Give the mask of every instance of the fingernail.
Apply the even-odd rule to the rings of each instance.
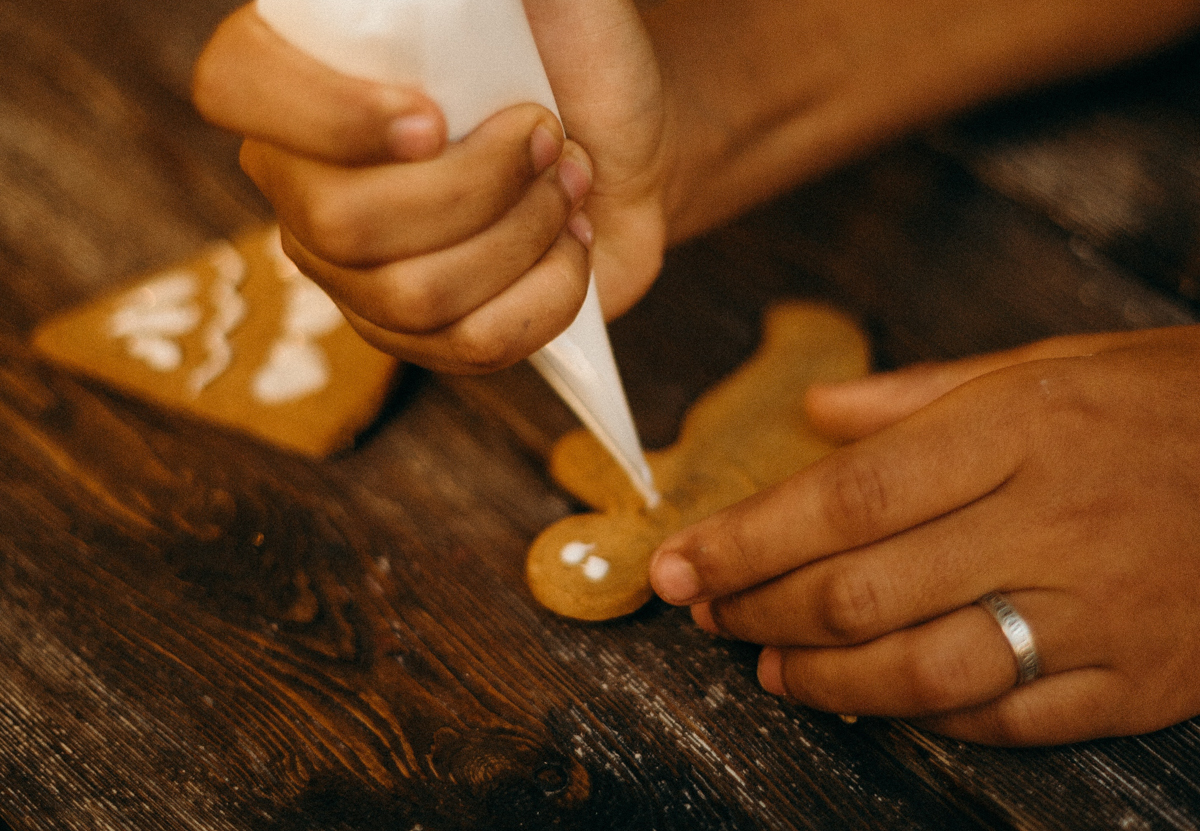
[[[548,168],[558,157],[561,152],[561,144],[557,136],[543,124],[539,124],[534,128],[530,140],[531,155],[535,173],[540,173]]]
[[[697,574],[692,564],[676,552],[667,551],[656,555],[651,565],[651,574],[652,584],[657,594],[665,601],[674,605],[685,605],[698,595],[700,586]]]
[[[440,126],[437,118],[427,114],[413,114],[400,117],[391,122],[388,133],[389,146],[394,156],[398,159],[408,161],[423,159],[436,154],[440,147]]]
[[[711,604],[707,602],[693,605],[690,610],[694,623],[702,630],[712,635],[720,635],[711,607]]]
[[[559,162],[558,175],[560,185],[568,197],[572,206],[577,206],[582,202],[591,186],[592,180],[592,173],[590,167],[580,160],[571,156],[566,156]]]
[[[760,685],[767,692],[773,695],[780,696],[786,695],[782,672],[782,653],[779,649],[772,647],[764,647],[761,652],[759,657],[757,674]]]
[[[589,219],[582,211],[578,211],[568,220],[567,227],[571,234],[577,238],[584,246],[590,250],[594,240],[594,229]]]

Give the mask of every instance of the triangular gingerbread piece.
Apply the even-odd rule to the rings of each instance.
[[[278,226],[271,225],[210,246],[190,260],[134,282],[131,286],[48,320],[34,332],[34,346],[49,359],[148,401],[241,431],[308,456],[321,457],[346,446],[375,417],[395,376],[397,361],[368,345],[350,326],[330,298],[298,270],[281,250]]]

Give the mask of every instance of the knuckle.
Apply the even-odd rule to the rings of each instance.
[[[739,594],[734,594],[713,601],[710,607],[714,622],[721,632],[733,635],[738,635],[747,640],[754,640],[753,633],[746,630],[746,621],[753,622],[756,617],[751,610],[747,615],[747,598]]]
[[[528,136],[537,120],[538,109],[530,110],[519,105],[485,122],[465,140],[464,152],[473,157],[474,190],[478,191],[480,185],[493,192],[511,193],[514,189],[523,188],[534,174],[533,163],[528,144]]]
[[[877,463],[868,456],[848,452],[828,467],[821,508],[824,518],[833,530],[848,540],[862,542],[872,539],[885,524],[890,501],[885,479]]]
[[[466,372],[479,373],[488,373],[508,367],[524,357],[517,343],[488,327],[468,326],[464,327],[456,339],[454,349],[455,358]]]
[[[429,195],[427,209],[430,215],[468,217],[479,227],[495,221],[511,204],[511,200],[497,197],[497,188],[492,184],[496,174],[486,166],[472,166],[465,168],[461,175],[450,176],[441,182],[436,191]]]
[[[331,286],[336,282],[332,270],[326,262],[317,257],[299,242],[290,229],[284,228],[280,238],[281,247],[284,254],[295,266],[298,270],[332,296]]]
[[[281,247],[286,257],[290,260],[308,276],[313,276],[307,273],[310,269],[306,268],[308,259],[307,252],[300,247],[290,229],[285,226],[281,228],[280,241]]]
[[[224,127],[236,127],[236,80],[243,62],[237,60],[239,54],[237,29],[240,15],[235,13],[219,24],[198,57],[192,71],[189,91],[193,102],[200,113],[210,121]]]
[[[1096,389],[1087,380],[1076,376],[1057,363],[1044,361],[1035,365],[1023,367],[1022,384],[1016,387],[1015,400],[1005,402],[1013,419],[1020,419],[1020,423],[1035,425],[1038,429],[1029,431],[1029,453],[1037,453],[1047,439],[1060,440],[1064,437],[1092,435],[1105,418],[1103,403],[1096,398]]]
[[[878,576],[858,568],[842,567],[832,573],[826,580],[819,595],[818,605],[820,622],[826,633],[835,643],[844,644],[860,643],[882,634],[884,622],[882,592]]]
[[[450,323],[449,299],[445,291],[436,280],[424,279],[410,274],[400,273],[388,276],[389,284],[386,291],[386,301],[380,304],[379,323],[392,331],[413,334],[428,334]]]
[[[526,245],[534,252],[539,251],[544,252],[547,258],[567,259],[564,253],[569,242],[575,242],[575,238],[566,227],[570,214],[570,206],[566,197],[556,185],[539,183],[512,213],[512,217],[520,222]]]
[[[356,264],[367,246],[366,230],[356,205],[350,200],[329,194],[315,194],[305,199],[293,220],[298,234],[315,255],[331,263],[343,265]]]
[[[264,195],[274,204],[277,200],[275,176],[275,170],[271,162],[272,154],[267,145],[251,138],[247,138],[242,141],[239,151],[238,160],[241,169]]]
[[[732,573],[756,573],[759,569],[759,564],[762,558],[755,543],[746,533],[746,527],[737,510],[728,510],[715,517],[712,532],[712,550],[720,553],[720,560]]]
[[[574,320],[585,302],[589,284],[589,273],[587,255],[580,246],[571,245],[567,236],[563,234],[535,267],[543,273],[543,279],[550,285],[554,286],[555,304],[558,309],[553,313],[567,324]]]
[[[1041,732],[1036,709],[1030,705],[1030,699],[1026,696],[1009,695],[997,701],[989,721],[990,740],[997,744],[1008,746],[1022,746],[1030,743],[1032,738]]]

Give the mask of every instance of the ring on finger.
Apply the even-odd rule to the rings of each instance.
[[[1031,629],[1026,621],[1016,610],[1004,595],[992,591],[977,602],[991,614],[1000,627],[1011,648],[1017,664],[1017,685],[1027,683],[1038,677],[1040,670],[1040,656],[1037,650]]]

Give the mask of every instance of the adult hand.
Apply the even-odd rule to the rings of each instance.
[[[650,566],[654,588],[669,602],[692,605],[695,620],[708,631],[764,645],[758,675],[765,689],[826,711],[902,717],[956,738],[1008,745],[1048,744],[1155,730],[1200,713],[1200,376],[1200,326],[1131,333],[1060,338],[998,355],[912,369],[811,391],[807,402],[814,423],[833,434],[858,439],[793,477],[670,538],[658,550]],[[1041,677],[1019,687],[1013,652],[994,619],[975,602],[989,592],[1002,592],[1030,625],[1041,659]]]
[[[287,44],[247,5],[221,24],[196,65],[192,94],[199,109],[211,121],[245,136],[241,164],[277,210],[287,254],[338,303],[349,320],[371,343],[408,361],[446,372],[480,372],[506,366],[534,352],[569,325],[583,301],[590,267],[594,267],[603,308],[614,317],[641,296],[658,273],[664,242],[661,194],[667,165],[666,116],[656,63],[637,12],[627,0],[581,4],[560,0],[530,0],[527,10],[571,141],[551,112],[534,104],[514,106],[489,119],[461,141],[447,144],[444,121],[436,104],[415,87],[380,84],[340,75]]]

